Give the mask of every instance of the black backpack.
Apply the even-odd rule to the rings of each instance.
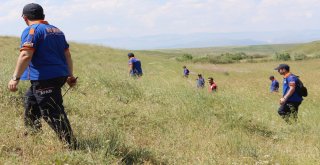
[[[300,77],[296,76],[298,77],[296,89],[298,94],[303,97],[307,97],[308,96],[308,92],[306,87],[304,86],[302,82],[299,78]]]

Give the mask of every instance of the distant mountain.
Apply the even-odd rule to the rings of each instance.
[[[203,47],[226,46],[234,46],[255,45],[270,44],[293,43],[302,43],[320,40],[320,30],[310,30],[306,31],[287,31],[265,32],[250,32],[228,33],[198,33],[179,35],[175,34],[155,35],[151,36],[135,37],[131,37],[111,38],[95,40],[87,41],[86,42],[96,43],[106,45],[113,47],[137,50],[145,49],[178,48],[194,48]]]

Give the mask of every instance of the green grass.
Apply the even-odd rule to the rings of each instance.
[[[214,47],[200,48],[169,49],[162,49],[152,52],[158,52],[158,54],[170,54],[172,59],[174,58],[178,61],[183,62],[203,63],[220,64],[237,63],[242,62],[257,63],[275,61],[283,61],[294,60],[296,61],[310,59],[320,58],[320,54],[319,41],[314,41],[314,42],[302,44],[286,44],[264,45],[240,46]],[[282,58],[278,58],[278,54],[288,54],[289,58],[286,60]],[[192,58],[186,58],[186,55],[190,57]]]
[[[21,82],[18,93],[11,93],[6,89],[7,83],[13,71],[18,52],[18,38],[0,37],[0,109],[2,113],[0,120],[2,124],[0,131],[0,164],[179,164],[320,164],[320,127],[318,127],[319,113],[319,97],[320,89],[316,78],[320,76],[319,67],[320,60],[290,61],[292,72],[299,75],[309,90],[309,95],[300,107],[298,124],[288,125],[277,115],[278,101],[281,94],[270,94],[268,88],[270,83],[268,77],[273,74],[280,81],[281,77],[273,69],[279,62],[225,64],[221,65],[182,63],[172,59],[175,55],[168,52],[148,51],[133,52],[142,61],[144,75],[141,79],[133,80],[127,75],[127,51],[91,45],[86,45],[71,43],[71,47],[75,68],[75,73],[79,78],[79,85],[64,97],[64,104],[74,131],[80,143],[80,149],[75,151],[67,150],[59,141],[52,130],[44,123],[43,133],[32,136],[22,136],[25,130],[23,124],[23,110],[21,97],[28,86],[29,82]],[[209,94],[206,89],[200,90],[196,88],[195,78],[198,73],[202,73],[205,78],[212,76],[218,84],[218,93]],[[185,79],[182,75],[182,65],[187,65],[191,72],[190,79]]]
[[[171,49],[165,50],[167,49],[161,49],[157,51],[164,53],[181,54],[188,53],[193,55],[194,56],[199,56],[210,55],[208,56],[214,55],[212,56],[219,55],[225,53],[235,53],[244,52],[249,55],[268,55],[273,54],[277,52],[281,52],[287,50],[292,50],[297,47],[301,46],[303,44],[279,44],[275,45],[263,45],[243,46],[235,46],[217,47],[197,48],[193,48],[175,49]]]
[[[290,49],[288,50],[291,52],[302,53],[307,55],[312,56],[314,57],[315,55],[318,59],[320,56],[320,41],[315,41],[310,43],[297,45],[297,46]]]

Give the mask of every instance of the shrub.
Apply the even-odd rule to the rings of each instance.
[[[287,61],[291,59],[291,57],[289,53],[288,52],[280,53],[277,52],[274,56],[275,60],[282,61]]]
[[[222,56],[211,56],[209,59],[209,63],[216,64],[226,64],[235,62],[230,58],[227,58],[227,57],[220,55]]]
[[[224,53],[219,56],[212,56],[209,58],[209,62],[215,64],[226,64],[230,63],[239,62],[240,60],[247,59],[250,57],[245,54],[246,53],[241,52],[239,53],[234,53],[236,54],[228,53]]]
[[[240,52],[236,53],[223,53],[219,55],[212,55],[198,56],[194,57],[190,54],[183,54],[183,55],[176,58],[176,60],[182,62],[187,61],[191,61],[195,63],[203,63],[222,64],[226,64],[240,62],[249,62],[253,63],[254,62],[259,62],[254,59],[262,59],[266,57],[265,55],[258,55],[260,54],[250,55],[250,56],[243,52]]]
[[[221,54],[221,57],[226,59],[230,59],[234,61],[240,61],[240,60],[248,58],[248,57],[245,53],[241,52],[239,53],[232,54],[230,53]]]
[[[305,54],[301,53],[296,53],[293,55],[293,59],[297,61],[299,60],[303,60],[307,58],[307,56]]]
[[[254,54],[249,57],[252,57],[253,59],[257,59],[264,58],[268,57],[268,55],[256,54]]]
[[[315,54],[311,57],[314,58],[318,58],[316,59],[320,58],[320,52]]]
[[[194,57],[190,54],[183,54],[182,58],[188,60],[192,60],[193,58]]]
[[[194,58],[193,59],[192,61],[195,63],[207,63],[209,60],[209,56],[203,56]]]
[[[191,61],[193,58],[194,57],[190,54],[184,54],[181,56],[176,58],[177,61]]]

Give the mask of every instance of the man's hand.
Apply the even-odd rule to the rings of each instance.
[[[20,80],[13,80],[11,79],[8,84],[8,87],[11,92],[15,92],[18,90],[18,86],[17,88],[19,81]]]
[[[70,87],[74,87],[75,86],[77,82],[77,78],[73,76],[70,76],[67,78],[67,82]]]
[[[286,99],[282,97],[280,100],[280,105],[284,105],[287,100]]]

